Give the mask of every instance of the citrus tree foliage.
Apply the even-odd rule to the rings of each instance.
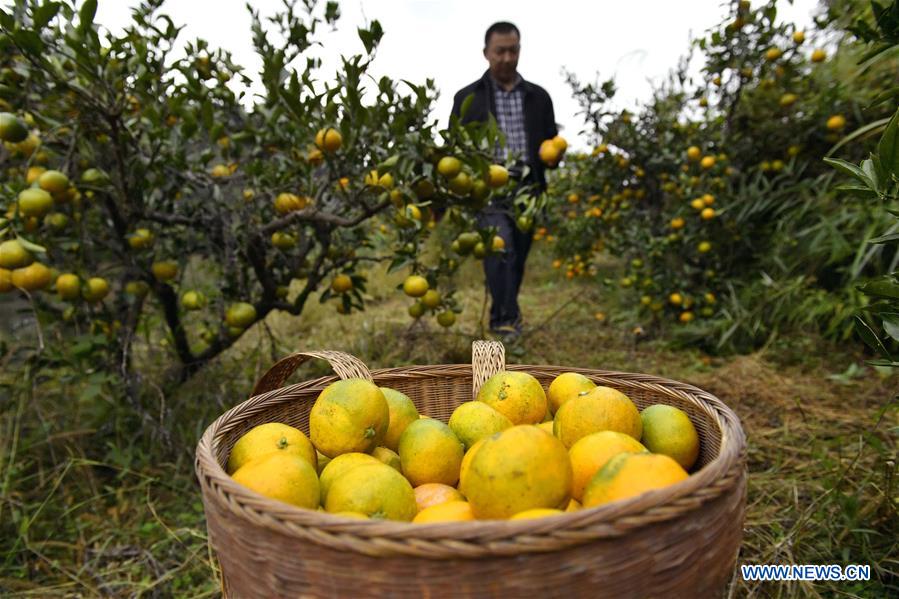
[[[867,244],[890,218],[884,207],[834,193],[833,172],[820,159],[829,152],[859,160],[871,146],[863,134],[850,141],[846,135],[867,121],[888,118],[892,108],[877,99],[895,80],[896,58],[862,71],[854,68],[864,49],[822,15],[816,30],[805,32],[778,20],[774,1],[754,7],[739,1],[726,21],[693,44],[704,64],[701,82],[690,81],[685,62],[636,114],[610,109],[615,84],[584,84],[572,75],[568,77],[596,144],[591,154],[572,162],[554,183],[559,207],[548,227],[556,240],[557,265],[566,267],[567,277],[590,276],[596,255],[604,251],[624,259],[625,271],[619,280],[605,282],[624,288],[633,301],[636,321],[661,327],[675,325],[678,337],[710,348],[747,350],[763,343],[782,326],[812,323],[833,338],[845,339],[853,334],[852,316],[866,301],[855,285],[895,267],[896,251]]]
[[[865,201],[883,203],[894,220],[881,236],[869,240],[869,244],[899,247],[899,109],[888,122],[874,153],[857,165],[838,159],[826,159],[827,162],[851,178],[853,183],[841,186],[841,190],[855,194]],[[899,367],[899,354],[895,349],[899,344],[899,271],[894,260],[892,271],[865,283],[860,289],[872,300],[864,315],[856,316],[856,329],[866,344],[880,355],[878,364]],[[850,30],[862,40],[870,44],[870,50],[858,61],[863,68],[886,60],[886,52],[899,46],[899,2],[894,0],[890,6],[871,1],[871,6],[875,21],[873,26],[859,18]],[[889,102],[899,97],[899,85],[884,91],[875,101]],[[865,131],[879,127],[883,121],[876,121],[860,129]]]
[[[489,179],[488,169],[497,135],[496,123],[439,131],[428,115],[436,94],[432,80],[419,84],[368,75],[383,30],[376,20],[357,32],[366,52],[342,58],[335,77],[326,79],[313,52],[321,28],[337,26],[338,4],[289,1],[270,19],[251,9],[253,42],[261,61],[261,94],[248,93],[251,78],[226,50],[214,50],[201,40],[182,43],[178,26],[161,11],[163,0],[144,0],[121,36],[100,29],[94,21],[97,2],[19,2],[0,12],[0,109],[3,113],[2,194],[9,208],[0,226],[4,244],[2,291],[29,299],[41,325],[62,331],[45,330],[41,342],[62,339],[102,368],[133,382],[135,339],[142,330],[152,344],[170,347],[178,380],[183,380],[235,342],[252,325],[274,310],[300,315],[310,298],[333,302],[340,314],[364,308],[365,265],[384,260],[420,275],[441,292],[418,312],[441,314],[440,324],[451,325],[458,307],[452,296],[451,277],[463,256],[448,249],[433,264],[422,264],[419,249],[434,227],[434,216],[445,212],[445,235],[472,234],[482,256],[491,251],[492,231],[475,230],[473,214],[503,182]],[[445,156],[459,161],[438,176],[436,164]]]

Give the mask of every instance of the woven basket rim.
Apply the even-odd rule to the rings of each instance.
[[[293,391],[306,391],[321,388],[339,379],[336,375],[315,378],[251,397],[227,411],[209,425],[198,443],[195,466],[204,494],[204,501],[215,501],[234,517],[251,519],[255,524],[280,534],[327,544],[338,538],[342,546],[371,543],[377,546],[358,549],[372,554],[401,553],[427,556],[429,547],[439,544],[443,551],[464,556],[468,545],[476,544],[481,552],[485,543],[491,544],[496,553],[514,554],[529,551],[547,551],[547,536],[553,537],[559,547],[581,544],[595,538],[619,536],[636,527],[676,517],[714,499],[732,488],[742,477],[745,467],[745,438],[738,416],[718,398],[694,386],[653,375],[566,366],[507,364],[506,370],[552,370],[560,372],[574,372],[659,391],[663,395],[674,395],[698,405],[716,422],[722,434],[718,455],[687,479],[669,487],[645,493],[633,498],[541,519],[523,520],[484,520],[461,523],[412,524],[404,522],[360,520],[304,509],[266,498],[235,482],[219,464],[215,456],[218,442],[250,407],[268,407],[296,399],[279,399]],[[382,368],[370,371],[375,379],[405,374],[426,377],[429,371],[457,368],[472,370],[469,363]]]

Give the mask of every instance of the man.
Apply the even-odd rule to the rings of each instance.
[[[505,148],[497,146],[495,159],[502,164],[510,156],[517,158],[510,174],[516,186],[530,185],[536,194],[546,189],[544,166],[539,157],[540,143],[558,135],[551,98],[544,89],[523,79],[517,71],[520,48],[520,32],[513,23],[497,22],[487,28],[483,53],[490,66],[480,79],[462,89],[455,95],[452,114],[458,117],[466,97],[473,95],[472,101],[460,122],[487,121],[492,114],[505,136]],[[493,200],[479,215],[479,227],[495,227],[505,242],[505,252],[484,258],[484,269],[492,300],[490,316],[490,331],[508,341],[519,337],[522,327],[522,319],[517,299],[524,272],[525,263],[532,241],[532,233],[519,231],[515,223],[512,202],[515,193],[515,188],[502,198]],[[529,169],[526,177],[521,177],[525,166]]]

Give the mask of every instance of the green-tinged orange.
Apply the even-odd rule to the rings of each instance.
[[[321,501],[322,505],[326,505],[327,495],[329,490],[334,481],[353,468],[363,465],[382,464],[379,460],[371,455],[364,453],[353,452],[340,455],[326,462],[320,470],[320,477]]]
[[[675,461],[666,455],[647,453],[621,453],[610,459],[594,476],[587,485],[584,493],[583,508],[592,507],[637,496],[645,492],[666,487],[686,479],[690,475]]]
[[[513,423],[504,415],[483,402],[477,401],[469,401],[461,404],[455,409],[449,420],[449,426],[463,444],[466,450],[473,446],[479,440],[512,427]]]
[[[690,470],[698,458],[700,446],[700,440],[697,432],[688,415],[683,411],[673,406],[662,404],[655,404],[644,409],[641,414],[643,430],[642,443],[650,452],[667,455],[675,460],[686,470]]]
[[[348,471],[334,481],[328,492],[325,507],[327,511],[332,513],[349,511],[362,513],[370,518],[404,521],[410,522],[417,513],[417,506],[412,486],[399,472],[384,464],[379,463],[370,465],[362,465]]]
[[[578,440],[569,450],[569,454],[573,470],[572,497],[581,502],[586,486],[593,477],[611,458],[620,453],[631,452],[643,452],[647,449],[638,441],[632,437],[623,433],[608,430],[590,434]]]
[[[448,485],[455,485],[459,479],[461,464],[464,453],[463,445],[450,428],[440,420],[430,418],[417,420],[409,425],[400,437],[398,450],[401,460],[403,473],[414,486],[430,483],[440,483]]]
[[[572,478],[572,469],[567,450],[558,439],[529,424],[513,427],[481,441],[462,476],[460,490],[471,504],[474,513],[478,519],[505,519],[523,511],[536,508],[564,509],[569,504]]]
[[[384,438],[383,445],[393,451],[397,451],[400,437],[408,425],[419,419],[419,414],[412,400],[406,395],[396,390],[386,387],[380,387],[388,406],[389,422],[388,428]]]
[[[332,458],[344,453],[355,452],[369,453],[376,447],[383,444],[389,422],[389,408],[383,393],[373,382],[360,378],[351,378],[333,383],[324,389],[316,400],[309,417],[310,437],[313,444],[318,451]]]

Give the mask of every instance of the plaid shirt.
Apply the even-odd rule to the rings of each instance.
[[[498,162],[504,162],[507,156],[516,153],[521,160],[527,161],[527,140],[524,121],[523,100],[524,95],[521,86],[522,79],[519,75],[514,88],[510,91],[507,91],[494,81],[494,95],[496,111],[496,117],[499,127],[506,137],[506,144],[504,149],[498,143],[495,150],[495,157]]]

